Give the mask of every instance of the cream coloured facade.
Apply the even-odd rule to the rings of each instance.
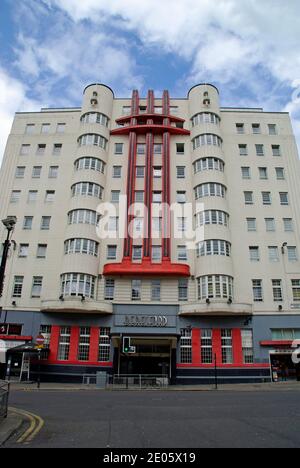
[[[34,337],[46,330],[50,340],[48,357],[44,361],[45,375],[52,374],[53,378],[78,377],[83,373],[106,369],[110,373],[160,373],[163,368],[173,382],[208,381],[212,378],[215,357],[224,381],[262,380],[270,377],[270,359],[285,346],[291,347],[293,339],[300,338],[300,191],[299,184],[300,168],[296,144],[288,113],[265,112],[261,109],[222,108],[217,88],[204,84],[193,87],[184,99],[170,98],[167,92],[158,97],[150,91],[145,99],[134,92],[132,99],[115,98],[112,89],[96,83],[85,88],[81,109],[44,109],[36,113],[17,113],[8,141],[1,171],[1,219],[15,215],[18,220],[14,233],[15,249],[11,249],[6,271],[0,324],[20,325],[20,337]],[[114,202],[119,223],[123,215],[128,223],[133,220],[117,199],[122,195],[133,201],[143,201],[149,209],[149,217],[144,219],[144,233],[160,223],[160,235],[133,240],[128,236],[101,238],[97,226],[103,204]],[[171,218],[163,211],[154,219],[154,201],[174,204],[179,201],[191,207],[193,227],[203,228],[203,237],[192,249],[186,248],[186,239],[175,239],[175,224],[179,222],[183,231],[190,220],[186,214]],[[122,336],[130,336],[137,350],[126,370],[122,347]],[[86,338],[88,352],[81,360],[80,347]],[[166,317],[165,326],[157,326],[157,317]],[[109,352],[101,355],[101,347],[109,346]],[[5,239],[5,230],[1,228],[1,239]],[[7,327],[7,339],[12,338]],[[170,240],[166,234],[170,227]]]

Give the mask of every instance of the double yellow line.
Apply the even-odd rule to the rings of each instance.
[[[31,442],[36,436],[40,431],[44,425],[44,420],[39,416],[29,412],[15,408],[10,407],[9,410],[14,413],[19,415],[24,418],[28,420],[30,424],[28,429],[22,435],[17,441],[18,444],[26,444]]]

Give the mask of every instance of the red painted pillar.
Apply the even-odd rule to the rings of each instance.
[[[99,333],[100,331],[98,327],[92,327],[91,329],[90,342],[90,352],[89,361],[94,363],[98,362],[99,348]]]
[[[244,361],[243,358],[242,345],[242,341],[241,330],[239,329],[233,329],[232,333],[233,343],[233,360],[234,364],[239,366],[243,365]]]
[[[57,360],[57,356],[59,343],[60,331],[60,327],[58,326],[52,326],[51,330],[50,345],[49,344],[50,351],[48,361],[55,361]]]
[[[217,358],[217,364],[218,366],[222,365],[222,353],[221,334],[221,330],[219,329],[214,329],[213,332],[213,359],[216,354]]]
[[[71,330],[70,344],[69,361],[78,361],[78,355],[79,335],[79,327],[72,327]]]
[[[192,364],[197,367],[200,366],[201,362],[201,330],[195,327],[192,331]]]

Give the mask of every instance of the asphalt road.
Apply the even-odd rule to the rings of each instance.
[[[288,448],[300,447],[300,411],[299,392],[290,391],[274,392],[163,392],[156,391],[130,392],[73,391],[69,392],[24,392],[16,391],[11,393],[9,405],[40,415],[45,421],[45,425],[29,447],[45,447],[142,448],[168,448],[253,447]],[[18,447],[12,439],[7,447]]]

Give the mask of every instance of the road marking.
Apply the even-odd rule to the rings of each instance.
[[[35,414],[22,410],[15,408],[10,407],[9,410],[22,416],[29,420],[30,424],[29,428],[25,431],[23,435],[17,440],[17,443],[22,443],[26,444],[32,441],[40,431],[44,425],[44,420],[39,416]]]

